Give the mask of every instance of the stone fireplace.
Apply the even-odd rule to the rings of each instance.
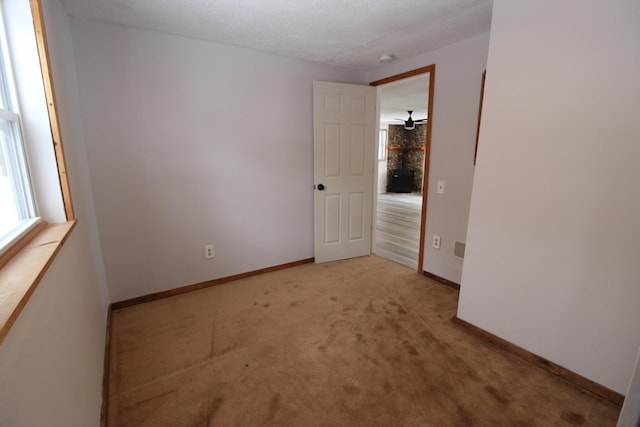
[[[388,134],[387,181],[387,192],[408,192],[404,182],[407,178],[406,177],[412,175],[413,181],[413,185],[410,191],[419,192],[422,190],[424,160],[426,140],[426,124],[416,124],[414,130],[409,131],[404,129],[404,125],[389,125]]]

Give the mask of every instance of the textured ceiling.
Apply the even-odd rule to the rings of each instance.
[[[224,0],[61,0],[71,16],[231,44],[291,57],[363,69],[369,69],[379,66],[378,58],[384,53],[391,53],[399,59],[411,57],[490,30],[492,0]]]
[[[428,73],[411,78],[391,83],[380,88],[380,124],[404,124],[399,119],[407,120],[408,116],[407,110],[413,110],[412,118],[415,120],[427,118],[429,78]]]

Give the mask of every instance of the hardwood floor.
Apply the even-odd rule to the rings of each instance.
[[[376,231],[376,254],[383,257],[413,269],[418,269],[419,236],[422,198],[421,193],[380,193],[378,197]]]

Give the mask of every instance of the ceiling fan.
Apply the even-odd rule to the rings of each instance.
[[[408,110],[408,112],[409,116],[407,120],[401,119],[396,118],[395,120],[400,120],[404,122],[404,129],[407,130],[414,130],[415,128],[415,124],[417,124],[428,121],[427,120],[427,118],[414,120],[413,121],[412,116],[413,110]]]

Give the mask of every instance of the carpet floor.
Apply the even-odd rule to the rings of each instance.
[[[108,426],[592,426],[615,426],[620,407],[571,385],[560,378],[472,336],[450,321],[456,312],[458,292],[430,280],[405,267],[374,255],[340,262],[302,265],[112,312]]]

